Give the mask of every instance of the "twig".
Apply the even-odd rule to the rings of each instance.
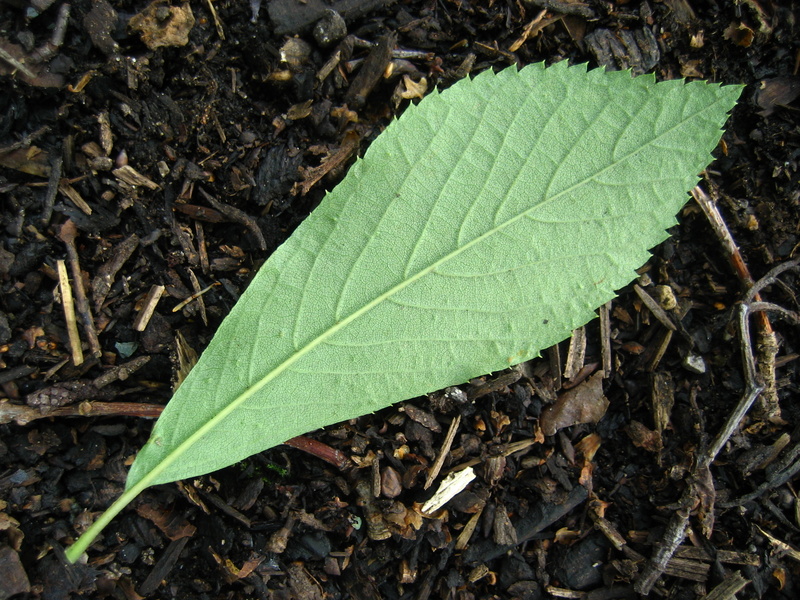
[[[35,420],[43,418],[62,417],[128,416],[146,418],[157,418],[165,408],[161,405],[142,403],[114,402],[95,402],[85,401],[75,404],[53,408],[41,407],[12,404],[6,401],[0,401],[0,425],[14,422],[20,425],[25,425]]]
[[[21,365],[16,367],[4,369],[0,371],[0,385],[2,385],[31,374],[37,372],[37,367],[26,365]]]
[[[695,505],[703,476],[729,438],[738,428],[742,419],[764,388],[757,380],[755,361],[752,349],[748,316],[749,311],[747,304],[741,304],[738,309],[738,326],[740,334],[740,345],[744,367],[745,391],[734,409],[708,449],[699,456],[689,478],[689,482],[678,503],[680,507],[673,514],[662,537],[661,542],[656,544],[656,551],[648,561],[634,584],[635,591],[646,596],[660,576],[664,573],[670,560],[685,536],[691,507]]]
[[[749,304],[756,300],[756,296],[763,288],[776,282],[779,275],[786,271],[797,268],[800,264],[800,257],[780,264],[772,269],[760,279],[752,285],[745,295],[744,302]]]
[[[246,227],[255,237],[258,242],[259,250],[267,250],[267,245],[263,234],[254,219],[242,211],[234,207],[221,203],[203,189],[198,187],[198,189],[203,198],[210,203],[213,207],[231,221],[238,223]]]
[[[656,300],[651,297],[646,291],[637,284],[634,284],[634,290],[638,296],[653,315],[665,328],[673,332],[677,330],[676,325]]]
[[[76,366],[82,364],[84,360],[79,333],[78,332],[71,287],[69,282],[64,260],[56,260],[62,304],[64,311],[69,341],[73,362]]]
[[[736,598],[735,594],[740,591],[751,582],[745,578],[737,571],[725,578],[723,582],[715,586],[713,590],[701,598],[701,600],[730,600]]]
[[[750,304],[751,312],[762,311],[768,311],[777,313],[781,317],[796,325],[800,323],[800,315],[796,312],[787,309],[774,303],[766,302],[754,302]]]
[[[202,271],[205,275],[210,275],[210,268],[203,226],[199,220],[195,220],[194,222],[198,251],[199,260]]]
[[[41,220],[44,226],[49,225],[52,216],[55,200],[57,193],[62,172],[63,158],[60,154],[53,158],[51,162],[51,169],[48,182],[48,186],[45,194],[43,210]]]
[[[438,475],[450,450],[459,426],[461,422],[461,415],[459,414],[451,423],[441,448],[435,460],[428,473],[423,489],[427,490]]]
[[[221,284],[218,282],[214,282],[208,286],[202,289],[201,288],[198,280],[191,268],[188,271],[193,289],[194,293],[174,307],[171,311],[174,313],[179,311],[196,299],[199,307],[202,319],[205,325],[208,325],[206,309],[202,296],[216,286]]]
[[[161,285],[153,285],[148,293],[143,307],[134,321],[133,328],[137,331],[144,331],[152,316],[159,301],[165,290],[165,286]]]
[[[50,39],[44,45],[32,52],[28,59],[30,63],[35,64],[45,62],[53,58],[58,50],[63,44],[69,19],[71,8],[69,4],[66,3],[60,6],[58,16]]]
[[[342,470],[346,469],[353,466],[353,462],[342,452],[320,441],[304,436],[297,436],[284,442],[285,444],[314,456]]]
[[[779,460],[772,464],[768,470],[768,475],[767,480],[760,485],[753,491],[738,498],[727,501],[718,505],[722,508],[731,508],[740,506],[759,497],[768,491],[782,485],[794,477],[800,470],[800,443],[795,443],[795,445]]]
[[[134,233],[114,247],[111,258],[98,268],[96,275],[92,281],[92,298],[95,310],[99,311],[102,307],[113,284],[116,275],[127,260],[131,257],[133,253],[139,245],[139,237]]]
[[[563,376],[567,381],[572,381],[584,366],[585,356],[587,341],[584,327],[579,327],[573,331],[570,339]]]
[[[114,366],[101,375],[96,378],[92,381],[92,385],[96,388],[100,389],[118,380],[123,381],[127,379],[130,375],[140,369],[150,361],[150,356],[138,357],[120,365]]]
[[[65,243],[74,284],[76,307],[93,357],[98,358],[102,355],[102,351],[94,323],[94,319],[86,295],[83,283],[77,250],[75,244],[77,229],[73,221],[67,220],[62,226],[59,232],[59,238]]]
[[[25,137],[7,146],[0,147],[0,155],[8,153],[21,148],[27,148],[41,136],[50,131],[50,126],[43,126],[38,129],[25,136]]]
[[[756,411],[756,416],[777,423],[782,422],[778,396],[775,372],[775,360],[778,350],[777,338],[766,313],[762,311],[756,314],[756,366],[764,384],[764,389]],[[716,204],[702,188],[696,186],[690,193],[706,215],[723,248],[725,253],[745,292],[748,292],[748,301],[760,302],[761,298],[757,291],[750,293],[755,286],[755,282]]]
[[[547,353],[548,357],[550,374],[554,381],[553,391],[556,392],[560,390],[562,386],[561,376],[562,370],[562,365],[561,356],[558,343],[547,349]]]
[[[604,375],[604,379],[608,379],[611,375],[612,365],[611,332],[610,315],[612,302],[610,301],[600,307],[599,312],[601,343],[601,349],[602,367]]]
[[[524,450],[533,445],[541,442],[541,440],[534,437],[532,437],[508,444],[499,456],[507,457],[517,452]],[[471,458],[447,470],[445,474],[447,475],[480,464],[485,461],[481,458]]]
[[[524,28],[521,36],[516,41],[512,43],[508,50],[511,52],[515,52],[530,38],[540,31],[541,29],[537,27],[547,13],[547,9],[542,9]]]
[[[721,449],[738,427],[740,422],[758,396],[764,390],[764,385],[757,380],[757,372],[751,344],[749,323],[748,319],[749,307],[745,304],[740,304],[738,317],[740,336],[740,345],[744,370],[745,390],[736,408],[729,416],[724,426],[710,446],[705,457],[698,460],[698,465],[704,462],[707,467],[712,463]]]
[[[28,78],[35,79],[36,75],[21,62],[17,60],[14,56],[1,47],[0,48],[0,59],[6,62],[16,70],[20,72]]]
[[[226,39],[224,30],[215,8],[212,0],[205,0],[210,12],[211,12],[217,33],[221,40],[225,40]]]

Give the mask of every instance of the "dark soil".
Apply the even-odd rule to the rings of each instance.
[[[76,567],[65,564],[63,550],[121,493],[128,467],[192,352],[200,353],[261,264],[342,177],[348,165],[416,95],[423,78],[428,91],[487,69],[559,60],[655,73],[657,79],[696,78],[747,85],[702,185],[719,208],[754,280],[793,260],[800,242],[799,131],[795,99],[800,92],[797,5],[769,0],[486,1],[274,0],[268,5],[220,0],[188,3],[77,0],[68,7],[52,0],[0,2],[0,192],[0,433],[0,598],[314,598],[635,598],[646,588],[654,598],[682,598],[798,598],[800,507],[793,482],[800,463],[796,270],[770,279],[760,296],[791,313],[771,312],[778,352],[770,354],[767,320],[753,316],[750,346],[737,329],[739,307],[751,282],[734,268],[698,203],[687,203],[671,236],[640,272],[639,289],[624,289],[611,307],[608,331],[589,323],[584,358],[568,365],[569,340],[542,359],[300,438],[209,476],[150,489],[112,523]],[[540,416],[568,387],[583,391],[582,403],[611,402],[602,420],[541,435]],[[703,463],[713,439],[753,381],[768,386],[707,471]],[[442,510],[424,518],[420,508],[449,470],[473,465],[478,478]],[[70,339],[59,286],[59,260],[72,282],[83,363]],[[461,422],[438,479],[425,491],[424,480],[456,416]],[[688,516],[687,536],[673,553],[657,554]],[[761,375],[748,379],[741,349],[755,347]],[[666,310],[656,316],[645,302],[653,296]],[[346,33],[325,8],[343,13]],[[202,290],[204,295],[173,312],[173,307]],[[609,363],[603,366],[603,339],[610,339]]]

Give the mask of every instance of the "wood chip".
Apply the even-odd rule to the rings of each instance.
[[[428,489],[439,473],[449,452],[461,422],[461,415],[459,414],[451,423],[443,443],[435,460],[428,473],[423,489]]]
[[[637,284],[634,284],[634,290],[645,305],[661,324],[669,330],[672,331],[676,331],[677,327],[669,316],[655,299],[645,290]]]
[[[572,380],[580,371],[584,366],[586,346],[587,343],[585,329],[584,327],[580,327],[572,332],[565,366],[563,375],[565,379]]]
[[[71,286],[67,274],[65,262],[61,260],[56,261],[60,292],[64,312],[72,358],[74,365],[79,365],[83,363],[84,359],[77,323]]]
[[[61,182],[58,187],[58,191],[73,203],[78,208],[87,215],[91,215],[93,211],[91,208],[82,197],[80,193],[73,187],[69,183]]]
[[[414,421],[421,424],[428,429],[436,433],[441,432],[441,427],[436,418],[432,413],[420,409],[409,403],[407,403],[402,406],[402,410]]]
[[[152,317],[158,303],[165,290],[165,286],[161,285],[154,285],[151,288],[145,300],[144,305],[134,321],[133,328],[137,331],[144,331]]]
[[[133,253],[139,245],[139,239],[136,234],[132,234],[113,248],[110,259],[100,266],[95,277],[92,281],[92,299],[95,310],[100,310],[113,284],[116,275],[127,260],[131,257]]]
[[[578,386],[560,394],[555,404],[546,407],[542,413],[540,423],[543,433],[548,436],[553,435],[562,428],[583,423],[597,423],[604,415],[610,403],[603,394],[602,386],[603,378],[603,371],[599,371],[590,378]]]
[[[476,476],[471,466],[465,469],[449,474],[441,483],[436,493],[422,505],[422,512],[429,515],[437,511],[456,495],[466,488],[466,487]]]
[[[600,307],[599,312],[601,343],[601,348],[602,366],[604,377],[606,380],[611,376],[612,366],[611,331],[610,314],[612,302],[610,301]]]
[[[123,182],[135,187],[145,187],[154,191],[162,189],[159,185],[137,171],[129,165],[125,165],[112,171],[113,175]]]

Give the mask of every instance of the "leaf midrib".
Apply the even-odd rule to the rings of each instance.
[[[237,408],[285,371],[301,358],[339,331],[389,298],[435,270],[440,266],[454,258],[545,205],[573,192],[602,174],[647,148],[660,139],[699,115],[710,110],[723,100],[719,99],[684,118],[645,144],[571,186],[497,225],[434,262],[411,277],[402,281],[321,333],[273,369],[261,379],[253,384],[207,421],[161,460],[129,489],[144,489],[186,451],[221,422]],[[552,180],[544,187],[549,188]]]

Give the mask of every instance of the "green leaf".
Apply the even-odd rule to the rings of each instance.
[[[154,427],[152,435],[131,468],[124,496],[100,519],[90,538],[145,486],[199,475],[222,468],[302,433],[530,359],[594,317],[593,311],[636,276],[634,269],[648,260],[648,249],[662,241],[721,136],[720,129],[742,88],[674,81],[656,84],[652,76],[633,78],[626,72],[609,73],[560,63],[548,68],[540,64],[483,74],[428,97],[389,126],[350,171],[345,179],[263,266]],[[89,542],[69,549],[73,560]]]

